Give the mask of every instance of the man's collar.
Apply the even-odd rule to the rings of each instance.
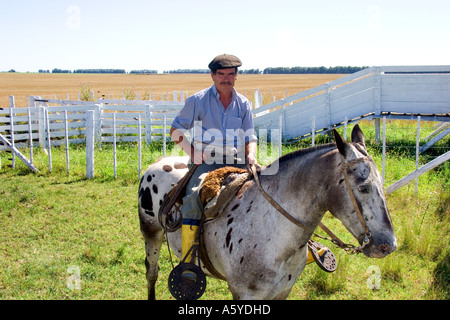
[[[214,83],[211,88],[212,88],[213,93],[218,100],[220,99],[220,93],[218,92],[216,87]],[[236,96],[236,91],[233,87],[232,94],[232,100],[234,100]]]

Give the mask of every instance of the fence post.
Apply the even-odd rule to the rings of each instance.
[[[254,108],[256,109],[262,106],[262,97],[259,91],[259,90],[258,88],[255,92],[255,106]]]
[[[386,149],[386,116],[383,116],[383,136],[382,155],[382,182],[384,186],[385,178],[385,167]]]
[[[166,115],[163,115],[163,138],[162,136],[163,140],[163,155],[165,158],[166,154]]]
[[[377,66],[379,67],[376,67],[375,76],[375,82],[374,101],[375,113],[376,117],[381,115],[381,67]],[[377,143],[381,142],[380,141],[380,118],[376,118],[375,121],[375,138]]]
[[[315,118],[313,115],[312,120],[312,146],[316,145],[315,144]]]
[[[148,146],[151,142],[151,107],[148,103],[146,106],[145,104],[145,130],[146,142]]]
[[[88,179],[94,177],[94,149],[95,143],[94,139],[95,131],[95,112],[90,110],[86,112],[86,169],[86,175]]]
[[[326,84],[326,98],[327,116],[327,121],[328,127],[331,131],[332,126],[331,117],[331,108],[330,91],[330,84],[328,81]]]
[[[141,177],[141,160],[142,156],[141,137],[142,133],[141,122],[141,115],[139,112],[138,117],[138,155],[138,170],[139,172],[138,177],[139,181]]]
[[[113,158],[114,174],[114,178],[117,178],[117,163],[116,144],[116,111],[114,111],[113,116]]]
[[[33,145],[32,128],[32,124],[30,107],[28,107],[27,110],[28,129],[29,133],[29,139],[30,157],[30,162],[32,166],[33,164]]]
[[[417,125],[416,144],[416,171],[419,167],[419,163],[420,147],[420,132],[421,120],[421,116],[418,116],[417,119]],[[418,190],[418,176],[415,181],[415,195],[417,198]]]
[[[52,170],[52,160],[51,143],[50,128],[50,124],[48,111],[49,110],[45,109],[45,118],[46,128],[47,136],[46,134],[47,140],[47,146],[49,161],[49,171],[51,174]]]
[[[69,173],[69,148],[68,129],[68,117],[67,110],[65,110],[64,113],[64,122],[65,136],[65,140],[66,158],[66,163],[67,173]]]
[[[12,95],[9,96],[10,108],[10,131],[11,143],[13,148],[15,147],[14,128],[14,113],[15,103],[14,96]],[[15,155],[13,151],[12,154],[12,164],[11,166],[14,170],[15,166]]]

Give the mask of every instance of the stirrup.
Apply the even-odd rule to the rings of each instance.
[[[202,296],[206,288],[206,277],[201,268],[194,263],[196,257],[199,249],[197,245],[193,245],[178,266],[177,266],[170,272],[168,280],[168,288],[173,297],[179,300],[197,300]],[[185,262],[186,258],[192,253],[192,258],[190,262]],[[194,277],[188,277],[192,275]]]
[[[309,239],[308,244],[308,249],[311,253],[317,265],[323,270],[327,272],[334,272],[337,268],[337,261],[335,256],[331,250],[320,243]],[[319,255],[318,251],[322,249],[323,248],[326,250],[324,254],[320,255]]]

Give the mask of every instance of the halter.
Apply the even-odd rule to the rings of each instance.
[[[320,221],[318,226],[332,238],[330,239],[314,234],[316,236],[323,239],[329,240],[339,247],[343,249],[350,254],[359,253],[371,242],[372,238],[359,205],[351,188],[347,169],[361,162],[367,161],[373,161],[371,157],[356,143],[355,146],[364,156],[347,162],[341,154],[342,159],[341,166],[344,176],[346,187],[356,213],[361,224],[364,230],[364,238],[361,246],[357,247],[353,245],[345,243],[341,240],[329,229]],[[306,229],[305,225],[297,220],[282,207],[269,195],[265,192],[260,183],[255,164],[250,166],[250,167],[256,183],[261,193],[267,201],[285,217],[294,224],[299,227]]]

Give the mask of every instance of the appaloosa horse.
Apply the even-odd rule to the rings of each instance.
[[[204,243],[211,263],[226,281],[234,299],[285,299],[305,267],[307,258],[307,243],[327,210],[340,220],[351,234],[361,243],[369,238],[369,242],[361,251],[368,257],[381,258],[394,251],[397,246],[392,223],[385,200],[381,178],[374,162],[367,153],[362,132],[356,125],[352,132],[352,143],[347,143],[335,132],[336,144],[327,144],[297,151],[286,155],[277,160],[278,171],[271,175],[264,175],[265,170],[271,170],[272,164],[260,170],[260,183],[265,192],[303,225],[302,229],[287,219],[264,198],[253,178],[245,183],[221,215],[204,225]],[[141,229],[145,241],[148,288],[148,299],[155,299],[155,284],[158,274],[158,258],[164,235],[158,219],[158,211],[164,196],[187,171],[187,157],[170,157],[161,160],[151,165],[142,178],[139,191],[139,214]],[[167,233],[170,246],[177,256],[181,256],[181,228],[177,232]]]

